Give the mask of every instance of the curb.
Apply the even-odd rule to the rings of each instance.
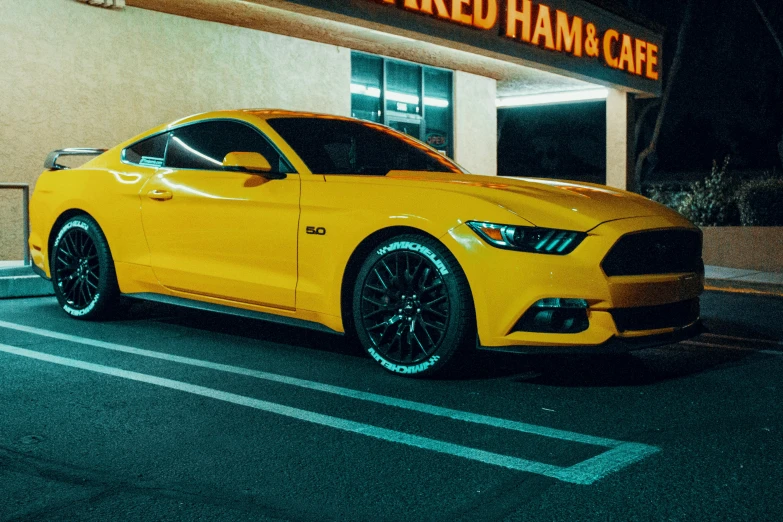
[[[52,283],[35,274],[30,267],[23,267],[4,268],[0,269],[0,299],[7,298],[37,297],[53,295]]]
[[[705,279],[705,290],[722,292],[761,295],[776,297],[783,297],[783,284],[769,283],[758,283],[739,280],[723,279]]]

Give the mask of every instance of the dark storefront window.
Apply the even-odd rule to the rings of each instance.
[[[444,70],[380,57],[357,52],[352,52],[352,76],[351,85],[353,117],[384,124],[427,143],[434,148],[449,156],[453,154],[452,95],[452,71]]]
[[[379,57],[356,53],[352,53],[352,78],[351,82],[352,102],[352,116],[361,119],[381,123],[382,119],[381,101],[383,68],[383,60]]]
[[[534,106],[498,110],[498,175],[561,179],[602,184],[606,184],[606,102]]]

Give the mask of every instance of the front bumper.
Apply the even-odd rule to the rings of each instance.
[[[521,345],[494,347],[483,346],[477,342],[477,349],[489,351],[522,354],[549,354],[553,353],[575,355],[624,353],[677,343],[699,335],[705,331],[703,323],[699,320],[685,327],[676,329],[667,333],[661,333],[637,337],[614,337],[599,345],[570,345],[558,347],[555,351],[552,346],[529,346]]]
[[[467,276],[474,299],[479,343],[482,348],[526,352],[537,351],[558,352],[570,350],[621,351],[645,346],[646,339],[655,344],[666,344],[659,339],[676,339],[680,336],[690,337],[698,328],[698,314],[683,323],[648,329],[619,328],[613,316],[619,309],[633,309],[671,305],[697,299],[704,289],[704,273],[689,273],[608,277],[601,268],[601,261],[620,237],[631,232],[685,226],[668,218],[655,216],[619,220],[605,223],[595,228],[574,252],[566,256],[556,256],[501,250],[487,244],[465,225],[457,227],[442,239],[456,256]],[[517,321],[535,302],[547,298],[584,299],[588,304],[588,329],[578,333],[544,333],[513,331]]]

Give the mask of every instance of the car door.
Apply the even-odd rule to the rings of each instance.
[[[285,309],[294,309],[297,278],[297,235],[300,199],[300,178],[276,149],[253,125],[236,120],[211,120],[186,125],[170,131],[164,164],[141,190],[142,220],[151,255],[151,262],[155,275],[163,285],[175,291]],[[223,158],[230,152],[259,152],[268,160],[274,172],[288,173],[285,179],[271,179],[260,174],[230,171],[222,167]]]

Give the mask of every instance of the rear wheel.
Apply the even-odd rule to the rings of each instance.
[[[94,320],[103,318],[115,310],[119,300],[119,291],[113,261],[108,244],[97,223],[89,216],[75,216],[66,221],[58,231],[52,249],[50,266],[54,291],[61,308],[70,316],[81,319]]]
[[[353,294],[353,321],[359,340],[371,357],[389,371],[409,375],[431,375],[442,369],[471,339],[475,323],[471,296],[467,281],[456,260],[446,248],[433,239],[415,235],[401,235],[385,241],[370,253],[359,272]]]

